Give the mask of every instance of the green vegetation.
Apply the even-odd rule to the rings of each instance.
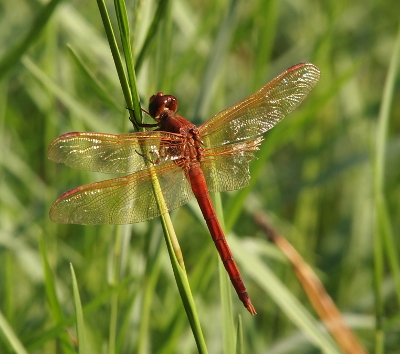
[[[79,171],[48,161],[45,149],[56,136],[69,131],[124,133],[133,130],[125,107],[137,107],[135,89],[145,109],[150,96],[159,91],[172,94],[180,100],[179,113],[197,124],[255,91],[286,68],[299,62],[312,62],[321,69],[321,81],[301,106],[266,135],[257,159],[251,163],[252,181],[247,189],[221,194],[221,206],[229,241],[258,314],[252,318],[226,282],[212,241],[195,201],[171,213],[172,223],[180,245],[204,341],[209,353],[341,353],[336,341],[326,333],[286,258],[266,237],[253,218],[261,211],[316,272],[366,351],[377,353],[397,353],[400,346],[400,276],[399,272],[400,196],[400,97],[398,67],[400,52],[400,1],[250,1],[228,0],[182,1],[127,1],[127,19],[107,1],[107,7],[122,58],[130,56],[127,38],[130,34],[134,66],[128,70],[122,90],[118,75],[96,1],[42,1],[0,0],[0,353],[197,353],[202,334],[193,334],[191,325],[198,319],[185,315],[191,299],[180,296],[159,219],[132,225],[116,226],[54,225],[47,216],[51,204],[64,190],[113,176]],[[119,33],[117,19],[129,22],[130,32]]]

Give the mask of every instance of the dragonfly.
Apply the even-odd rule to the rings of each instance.
[[[131,224],[155,218],[165,212],[175,209],[196,198],[220,257],[240,300],[252,315],[256,313],[213,206],[209,192],[218,192],[236,190],[246,187],[250,181],[249,164],[263,140],[263,134],[273,127],[302,102],[319,80],[320,71],[314,64],[301,63],[288,68],[252,95],[218,113],[198,127],[176,113],[179,101],[173,96],[159,92],[151,97],[148,112],[156,123],[147,125],[157,129],[116,135],[91,132],[69,132],[58,137],[50,145],[47,152],[50,159],[79,170],[123,174],[127,175],[81,186],[64,193],[55,201],[50,210],[50,219],[56,223],[89,225],[110,224]],[[164,209],[159,204],[160,193],[162,194]],[[155,175],[158,183],[158,193],[154,183]]]

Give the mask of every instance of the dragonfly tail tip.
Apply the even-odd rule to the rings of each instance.
[[[246,307],[248,311],[249,311],[252,316],[253,314],[253,316],[257,314],[257,313],[254,307],[251,302],[247,304]]]

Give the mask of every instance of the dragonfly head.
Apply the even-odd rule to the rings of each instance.
[[[158,119],[157,119],[163,111],[165,111],[169,110],[174,112],[175,113],[178,107],[178,102],[176,98],[174,96],[170,95],[163,95],[163,93],[158,91],[157,95],[153,95],[150,97],[149,104],[149,112],[151,117],[158,121]]]

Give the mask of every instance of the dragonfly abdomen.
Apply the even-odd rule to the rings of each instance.
[[[199,163],[192,163],[187,173],[193,192],[197,200],[209,230],[221,259],[239,298],[247,309],[253,316],[256,312],[252,304],[236,263],[229,247],[223,231],[218,219],[210,198],[207,187],[204,175]]]

